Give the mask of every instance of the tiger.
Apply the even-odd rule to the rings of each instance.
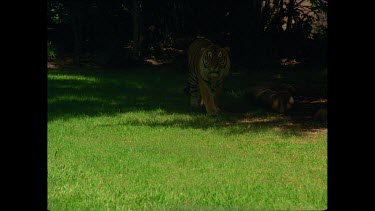
[[[285,113],[293,107],[294,103],[294,99],[290,92],[285,90],[277,91],[273,90],[269,88],[261,87],[253,87],[251,92],[255,100],[260,103],[265,105],[275,111],[279,113],[285,114]]]
[[[223,86],[224,79],[229,75],[231,64],[229,57],[229,47],[220,47],[209,40],[205,38],[198,38],[190,45],[187,52],[188,56],[188,68],[189,72],[188,81],[188,86],[190,94],[190,106],[193,107],[205,106],[207,114],[212,115],[217,115],[220,111],[217,105],[218,96],[221,94]]]

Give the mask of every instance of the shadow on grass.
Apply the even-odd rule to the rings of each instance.
[[[135,126],[146,125],[153,127],[171,127],[205,129],[221,129],[225,133],[232,134],[278,129],[285,135],[303,135],[307,132],[326,128],[326,124],[314,122],[310,115],[303,115],[303,108],[287,116],[272,113],[252,106],[250,101],[226,95],[223,107],[228,112],[216,117],[206,116],[204,109],[197,111],[192,111],[189,105],[189,100],[187,95],[183,93],[187,74],[169,67],[158,66],[158,67],[145,66],[145,67],[126,70],[80,69],[74,70],[58,69],[49,71],[48,76],[48,121],[81,117],[86,116],[92,117],[104,115],[109,116],[132,111],[150,111],[160,109],[170,114],[175,113],[188,115],[192,118],[179,118],[177,114],[173,119],[153,119],[142,121],[135,119],[127,119],[115,125],[105,124],[100,126],[105,127],[123,125],[131,125]]]
[[[205,130],[212,129],[218,132],[227,135],[233,135],[247,133],[253,133],[266,132],[272,130],[277,130],[283,137],[300,136],[305,136],[307,133],[316,132],[326,129],[326,124],[317,122],[307,119],[303,120],[299,119],[297,121],[292,118],[279,115],[272,116],[272,115],[250,113],[252,112],[244,114],[225,114],[216,117],[192,114],[192,118],[187,119],[175,117],[174,119],[150,119],[146,120],[144,119],[140,120],[135,118],[127,119],[116,123],[110,124],[106,123],[97,125],[100,127],[136,126],[161,127],[172,127],[184,129],[198,129]]]
[[[127,73],[119,70],[68,70],[57,70],[49,71],[48,86],[48,121],[64,118],[84,116],[113,115],[120,112],[147,110],[162,108],[170,112],[183,113],[188,112],[187,99],[183,93],[184,79],[184,75],[171,77],[168,74],[160,73],[165,71],[156,72],[156,68],[147,68],[139,71],[129,70]]]

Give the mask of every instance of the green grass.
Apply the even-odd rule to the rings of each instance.
[[[125,71],[115,70],[49,70],[48,75],[48,206],[50,211],[65,210],[216,210],[231,208],[243,210],[323,210],[327,208],[327,131],[323,125],[298,123],[287,116],[270,113],[266,110],[248,106],[237,90],[246,83],[246,78],[238,77],[238,83],[233,83],[235,76],[228,80],[223,106],[228,110],[240,108],[246,111],[242,114],[226,114],[216,117],[205,116],[204,110],[191,110],[188,105],[189,99],[183,92],[186,77],[183,73],[171,68],[144,67]]]

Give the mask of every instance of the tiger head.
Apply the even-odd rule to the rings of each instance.
[[[229,47],[222,48],[215,45],[206,48],[201,48],[202,54],[201,58],[199,62],[201,76],[202,76],[203,80],[210,84],[211,89],[214,93],[216,87],[221,84],[225,76],[229,75],[230,65],[231,65],[229,57]]]

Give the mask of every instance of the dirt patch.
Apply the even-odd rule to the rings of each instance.
[[[57,64],[53,62],[47,62],[47,69],[57,69],[61,67]]]

